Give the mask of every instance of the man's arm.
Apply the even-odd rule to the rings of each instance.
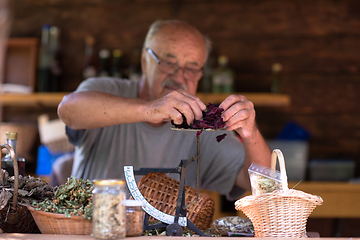
[[[67,126],[73,129],[87,129],[98,128],[130,122],[142,121],[143,115],[139,113],[143,112],[144,101],[133,98],[124,98],[101,92],[95,91],[85,91],[83,92],[74,92],[65,96],[58,107],[58,116]]]
[[[172,120],[177,124],[181,124],[183,120],[182,115],[184,113],[189,123],[195,119],[202,119],[202,111],[207,107],[197,98],[181,90],[171,92],[162,98],[150,101],[137,98],[129,98],[121,97],[101,92],[95,91],[74,92],[65,96],[58,107],[58,116],[67,126],[73,129],[89,129],[98,128],[121,124],[129,123],[142,122],[159,123]]]
[[[255,112],[253,103],[243,96],[239,95],[231,95],[219,105],[224,109],[223,118],[226,123],[227,130],[235,130],[241,137],[243,141],[245,153],[245,159],[244,164],[239,173],[236,180],[236,185],[246,190],[250,190],[250,181],[248,173],[248,169],[252,162],[255,162],[266,167],[270,167],[271,157],[271,152],[269,148],[257,127],[255,120]]]

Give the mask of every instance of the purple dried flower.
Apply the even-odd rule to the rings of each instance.
[[[225,132],[224,134],[220,135],[219,135],[216,137],[216,141],[219,142],[223,140],[227,135]]]
[[[225,127],[225,123],[222,118],[221,115],[224,110],[221,108],[216,104],[211,104],[211,103],[207,105],[207,111],[203,111],[203,118],[200,120],[195,120],[192,124],[191,122],[190,126],[187,124],[185,116],[183,114],[183,123],[181,124],[174,124],[173,120],[171,123],[177,128],[192,129],[200,129],[202,130],[197,132],[196,137],[197,137],[201,134],[204,129],[218,129],[223,128]],[[226,134],[222,134],[217,137],[217,141],[219,142],[223,139],[225,138]]]

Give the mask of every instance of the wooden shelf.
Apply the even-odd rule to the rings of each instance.
[[[243,95],[248,99],[253,102],[255,106],[264,106],[279,107],[290,106],[291,102],[289,96],[284,94],[283,94],[261,93],[234,93],[239,95]],[[221,94],[201,93],[197,93],[197,96],[205,103],[220,103],[230,95],[228,94]]]
[[[2,106],[9,107],[57,107],[61,101],[66,92],[61,92],[57,93],[44,93],[22,94],[11,94],[5,93],[0,95],[0,102]],[[260,93],[237,93],[243,95],[253,102],[255,106],[273,106],[277,107],[288,106],[290,105],[290,100],[289,96],[282,94]],[[219,103],[223,101],[229,94],[210,94],[198,93],[197,95],[203,102],[208,103]]]
[[[66,93],[44,93],[22,94],[11,94],[5,93],[0,95],[0,104],[4,107],[57,107]]]

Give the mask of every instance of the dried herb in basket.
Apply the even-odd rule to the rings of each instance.
[[[36,178],[31,176],[25,176],[19,175],[18,203],[30,204],[34,202],[42,201],[47,198],[52,199],[55,190],[44,180],[40,178]],[[14,176],[10,176],[6,170],[1,169],[0,192],[0,210],[4,208],[8,203],[11,198],[12,198],[14,189],[14,180],[15,182]]]
[[[47,199],[42,202],[32,205],[35,209],[43,211],[63,214],[67,217],[76,216],[81,216],[89,220],[93,219],[92,218],[92,197],[93,183],[89,180],[78,179],[74,177],[70,177],[72,178],[68,178],[67,182],[57,188],[52,200]]]

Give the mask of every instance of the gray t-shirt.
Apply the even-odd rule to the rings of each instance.
[[[166,168],[176,168],[182,159],[189,159],[197,154],[197,143],[196,132],[175,131],[170,129],[171,123],[169,122],[159,127],[153,127],[146,123],[141,122],[137,123],[117,125],[98,129],[74,130],[67,127],[67,134],[70,142],[76,146],[72,175],[80,178],[93,179],[124,178],[124,166],[133,166],[134,170],[153,167]],[[243,146],[233,131],[217,131],[215,132],[203,132],[200,136],[200,180],[201,188],[227,195],[229,200],[234,200],[240,197],[245,191],[234,185],[238,173],[244,162],[244,153]],[[118,96],[134,98],[138,96],[137,88],[138,83],[134,81],[124,80],[113,78],[92,78],[82,82],[76,91],[100,91]],[[197,163],[193,162],[187,167],[186,178],[186,184],[196,188],[196,179]],[[224,133],[228,134],[219,144],[216,140],[216,136]]]

